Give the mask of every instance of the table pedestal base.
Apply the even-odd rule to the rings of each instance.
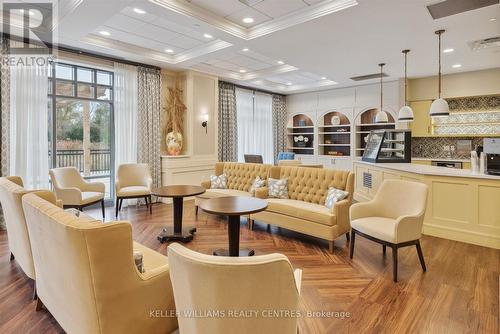
[[[254,250],[250,249],[240,249],[239,252],[240,253],[236,256],[243,257],[248,256],[252,256],[255,254]],[[214,251],[213,250],[213,255],[216,256],[230,256],[229,251],[230,250],[224,249],[218,249]]]
[[[179,233],[174,232],[174,228],[172,227],[165,227],[167,228],[163,228],[162,232],[158,235],[157,239],[162,243],[172,241],[190,242],[193,238],[193,234],[196,232],[196,228],[192,227],[188,227],[182,228],[181,232]]]

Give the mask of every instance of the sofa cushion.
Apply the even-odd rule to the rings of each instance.
[[[142,196],[150,195],[151,192],[149,188],[145,186],[127,186],[129,187],[124,187],[119,189],[117,192],[117,196],[120,197]]]
[[[226,189],[227,187],[227,178],[226,174],[221,174],[223,175],[211,175],[210,178],[211,184],[210,188],[213,189]]]
[[[197,196],[197,198],[205,199],[223,197],[241,196],[244,197],[251,197],[252,195],[251,193],[244,191],[235,190],[231,189],[207,189],[205,193],[202,194]]]
[[[223,174],[227,175],[227,188],[237,190],[244,191],[248,192],[254,181],[258,175],[261,179],[267,179],[269,170],[271,166],[267,164],[242,163],[228,162],[224,162],[222,163],[216,163],[215,174],[218,175]]]
[[[278,199],[268,198],[268,207],[266,211],[277,213],[322,224],[332,226],[336,224],[336,216],[327,208],[323,205],[315,204],[297,200],[287,199]]]
[[[83,205],[98,201],[104,198],[104,193],[96,192],[83,192],[81,193],[82,199],[81,204],[83,204]]]
[[[256,189],[257,189],[261,188],[265,186],[265,180],[260,178],[260,176],[257,176],[254,181],[249,191],[253,196],[254,194]]]
[[[277,179],[269,178],[268,181],[268,187],[269,197],[272,198],[288,199],[288,179]]]
[[[344,199],[349,195],[349,193],[345,191],[331,187],[328,190],[327,196],[325,200],[325,206],[330,209],[334,206],[335,203]]]
[[[396,225],[397,221],[393,219],[381,217],[368,217],[366,218],[362,218],[351,221],[351,227],[365,234],[369,235],[378,239],[393,243],[408,241],[410,240],[396,240]]]

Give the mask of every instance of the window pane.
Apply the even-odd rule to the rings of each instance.
[[[56,67],[56,78],[69,80],[73,80],[74,78],[74,74],[73,67],[65,65],[57,64]]]
[[[77,168],[78,170],[83,171],[84,164],[83,153],[83,141],[84,137],[83,122],[83,106],[81,101],[79,101],[68,99],[57,99],[56,106],[56,167],[61,167],[72,166]]]
[[[94,78],[93,71],[89,69],[81,68],[77,68],[77,81],[82,82],[92,83],[94,82]]]
[[[97,83],[101,85],[105,85],[110,86],[112,85],[111,78],[111,74],[107,72],[105,72],[97,71]]]
[[[78,97],[90,98],[94,98],[94,87],[91,85],[87,84],[83,84],[79,83],[78,86]]]
[[[53,83],[51,79],[49,79],[48,84],[48,93],[50,96],[53,92],[53,91],[52,87]]]
[[[57,81],[56,84],[56,95],[69,96],[74,96],[74,84],[70,82],[61,81]]]
[[[97,89],[97,99],[102,100],[111,100],[111,88],[98,86]]]

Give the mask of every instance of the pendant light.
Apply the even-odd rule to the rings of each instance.
[[[411,50],[407,49],[402,51],[402,52],[405,56],[405,64],[404,68],[405,78],[405,104],[400,110],[398,116],[398,121],[404,122],[402,121],[410,122],[414,120],[414,114],[412,109],[409,105],[408,107],[407,90],[407,56],[410,51]]]
[[[434,100],[431,105],[429,112],[431,117],[445,117],[449,116],[449,107],[447,101],[441,98],[441,36],[446,30],[439,30],[434,33],[438,35],[439,45],[439,55],[438,59],[439,63],[438,82],[438,99]]]
[[[388,123],[388,117],[387,113],[383,111],[383,66],[385,66],[385,63],[381,63],[380,65],[379,63],[380,69],[380,108],[375,118],[375,123]]]

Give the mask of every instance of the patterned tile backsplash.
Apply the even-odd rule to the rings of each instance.
[[[475,149],[479,145],[483,145],[483,138],[478,137],[472,138],[441,137],[440,137],[414,137],[412,140],[412,158],[419,158],[442,159],[470,159],[470,151],[467,153],[461,153],[457,152],[457,140],[472,140],[471,149]],[[444,151],[446,146],[450,146],[450,151]],[[454,147],[454,152],[452,152],[451,147]]]

